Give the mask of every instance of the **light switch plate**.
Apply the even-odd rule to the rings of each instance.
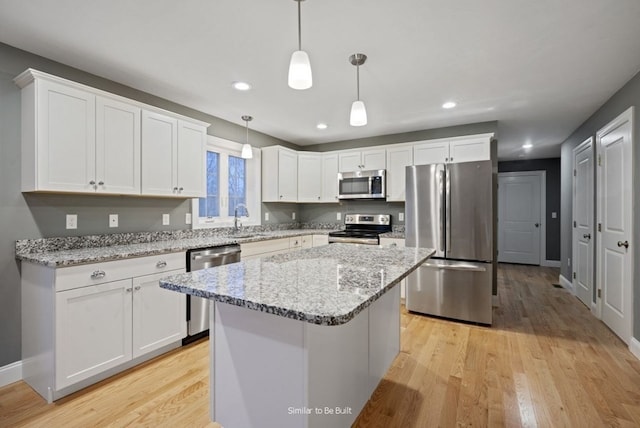
[[[269,212],[265,212],[265,221],[269,221]]]
[[[77,215],[75,214],[67,214],[66,217],[66,229],[77,229]]]
[[[400,221],[404,221],[404,213],[402,212],[401,211],[398,215],[398,220]]]
[[[109,227],[112,228],[117,228],[119,224],[119,221],[118,214],[109,214]]]
[[[557,219],[557,212],[552,212],[552,213],[551,217],[555,219],[556,217]]]
[[[296,214],[294,211],[292,214],[292,220],[295,220],[296,218]]]
[[[340,212],[337,212],[336,217],[336,218],[338,221],[341,220],[342,217]]]
[[[169,225],[170,223],[170,214],[163,214],[162,217],[162,225]]]

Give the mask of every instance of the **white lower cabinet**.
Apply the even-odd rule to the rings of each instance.
[[[23,380],[50,402],[180,345],[182,338],[186,336],[186,295],[159,288],[158,282],[161,277],[184,272],[186,261],[185,253],[176,253],[58,268],[22,262],[22,340]]]
[[[328,235],[304,235],[287,238],[270,239],[257,242],[241,243],[241,260],[244,261],[265,256],[269,256],[294,251],[305,248],[309,248],[328,244]]]
[[[128,361],[132,358],[131,338],[132,334],[132,317],[131,278],[93,286],[79,288],[56,293],[56,330],[55,387],[59,390]]]
[[[133,278],[132,337],[132,349],[133,359],[180,340],[186,336],[186,295],[158,287],[158,282],[162,277],[183,272],[183,269],[162,273]]]

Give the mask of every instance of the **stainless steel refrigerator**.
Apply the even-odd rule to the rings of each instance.
[[[451,164],[435,164],[411,166],[406,167],[406,213],[405,234],[407,246],[435,248],[436,253],[407,278],[406,307],[409,311],[486,324],[492,324],[492,290],[494,278],[494,228],[495,218],[493,161],[482,161]]]

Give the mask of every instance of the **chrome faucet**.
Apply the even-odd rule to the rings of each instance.
[[[245,216],[249,218],[249,214],[248,209],[245,204],[241,203],[237,203],[235,207],[234,212],[234,229],[236,232],[239,231],[239,225],[241,228],[241,225],[239,221],[238,211],[239,207],[244,208]]]

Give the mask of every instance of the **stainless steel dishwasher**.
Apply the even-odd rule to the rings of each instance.
[[[207,248],[188,250],[186,256],[186,266],[188,272],[239,262],[241,253],[239,245],[227,245]],[[209,299],[187,295],[187,312],[188,336],[183,339],[183,345],[194,341],[209,334]]]

